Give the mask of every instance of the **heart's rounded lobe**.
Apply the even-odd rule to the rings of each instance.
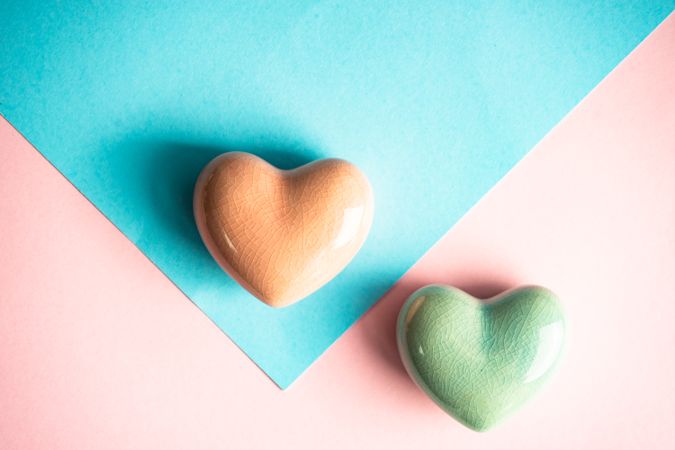
[[[352,260],[366,239],[373,218],[373,193],[367,178],[356,166],[344,160],[330,159],[319,160],[292,170],[281,170],[254,155],[241,152],[230,152],[217,157],[204,168],[196,183],[194,197],[194,211],[196,223],[201,236],[210,253],[223,269],[252,294],[270,306],[281,307],[291,304],[311,294],[333,278]]]

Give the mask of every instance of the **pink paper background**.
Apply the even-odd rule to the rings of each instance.
[[[468,449],[673,448],[675,437],[675,307],[671,286],[675,269],[675,18],[671,16],[557,127],[382,299],[287,392],[280,391],[214,326],[154,266],[3,120],[0,126],[0,449],[261,448],[457,448]],[[430,282],[450,282],[482,297],[525,282],[547,285],[559,293],[569,314],[570,342],[561,369],[541,394],[510,420],[486,435],[470,432],[442,413],[406,377],[395,350],[394,320],[401,303],[413,289]]]

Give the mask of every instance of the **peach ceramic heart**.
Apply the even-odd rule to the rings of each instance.
[[[257,298],[274,307],[287,306],[311,294],[333,278],[351,261],[365,240],[371,225],[373,213],[373,199],[371,187],[365,175],[353,164],[339,159],[319,160],[292,170],[282,170],[251,154],[232,151],[215,158],[204,168],[197,181],[194,197],[194,213],[198,229],[210,253],[225,271]]]

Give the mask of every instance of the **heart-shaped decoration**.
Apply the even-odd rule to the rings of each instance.
[[[194,214],[200,234],[210,253],[225,271],[256,297],[272,307],[287,306],[307,296],[328,282],[346,266],[364,243],[372,222],[373,210],[373,199],[371,187],[365,175],[353,164],[339,159],[326,159],[313,162],[292,170],[282,170],[251,154],[239,152],[230,152],[217,157],[206,166],[197,180],[194,197]]]
[[[398,347],[406,369],[418,386],[449,414],[476,431],[485,431],[518,408],[538,390],[553,371],[563,348],[565,333],[564,314],[554,293],[544,288],[532,286],[518,288],[484,301],[479,300],[463,291],[449,286],[431,285],[418,290],[406,301],[399,315],[397,330]]]

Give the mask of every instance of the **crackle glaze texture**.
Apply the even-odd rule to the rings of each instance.
[[[209,251],[224,270],[250,292],[268,305],[276,307],[287,306],[307,296],[328,282],[346,266],[359,250],[366,238],[372,222],[373,210],[373,199],[371,187],[365,175],[353,164],[339,159],[319,160],[292,170],[282,170],[251,154],[240,152],[230,152],[217,157],[207,165],[200,175],[195,188],[194,211],[198,229]]]
[[[416,383],[443,409],[464,424],[477,431],[485,431],[518,408],[539,389],[553,371],[563,347],[565,331],[564,316],[555,294],[545,288],[532,286],[513,289],[483,302],[458,289],[439,285],[431,285],[418,290],[405,303],[399,315],[397,333],[399,350],[406,369]]]

